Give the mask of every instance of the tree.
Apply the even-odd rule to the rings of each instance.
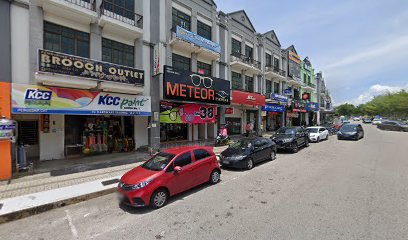
[[[351,116],[357,113],[357,108],[352,104],[347,103],[340,105],[335,108],[336,112],[336,114],[344,116]]]

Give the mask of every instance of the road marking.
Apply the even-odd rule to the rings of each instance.
[[[67,210],[65,210],[66,216],[66,218],[70,227],[71,231],[72,234],[74,239],[78,239],[78,233],[76,228],[73,223],[72,219],[69,214],[69,211]]]

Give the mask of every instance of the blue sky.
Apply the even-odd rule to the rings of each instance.
[[[402,89],[408,89],[408,0],[313,0],[305,1],[287,0],[283,1],[269,0],[216,0],[218,9],[226,13],[238,10],[244,9],[258,32],[263,33],[274,29],[284,49],[293,43],[302,58],[308,56],[317,71],[323,71],[327,84],[332,94],[335,104],[347,102],[358,104],[368,101],[374,96],[389,91],[396,91]]]

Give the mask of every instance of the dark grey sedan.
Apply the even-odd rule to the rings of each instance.
[[[396,121],[383,121],[382,123],[377,125],[378,128],[382,130],[395,131],[397,131],[408,132],[408,124],[402,122]]]

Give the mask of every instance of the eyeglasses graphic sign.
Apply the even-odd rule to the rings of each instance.
[[[205,103],[225,105],[230,105],[230,85],[229,81],[214,77],[204,76],[200,74],[187,71],[177,70],[169,66],[164,66],[163,93],[164,99],[185,101]]]
[[[162,101],[160,105],[160,123],[187,123],[194,124],[215,123],[216,121],[216,106],[212,105],[194,104],[188,104],[174,103]]]

